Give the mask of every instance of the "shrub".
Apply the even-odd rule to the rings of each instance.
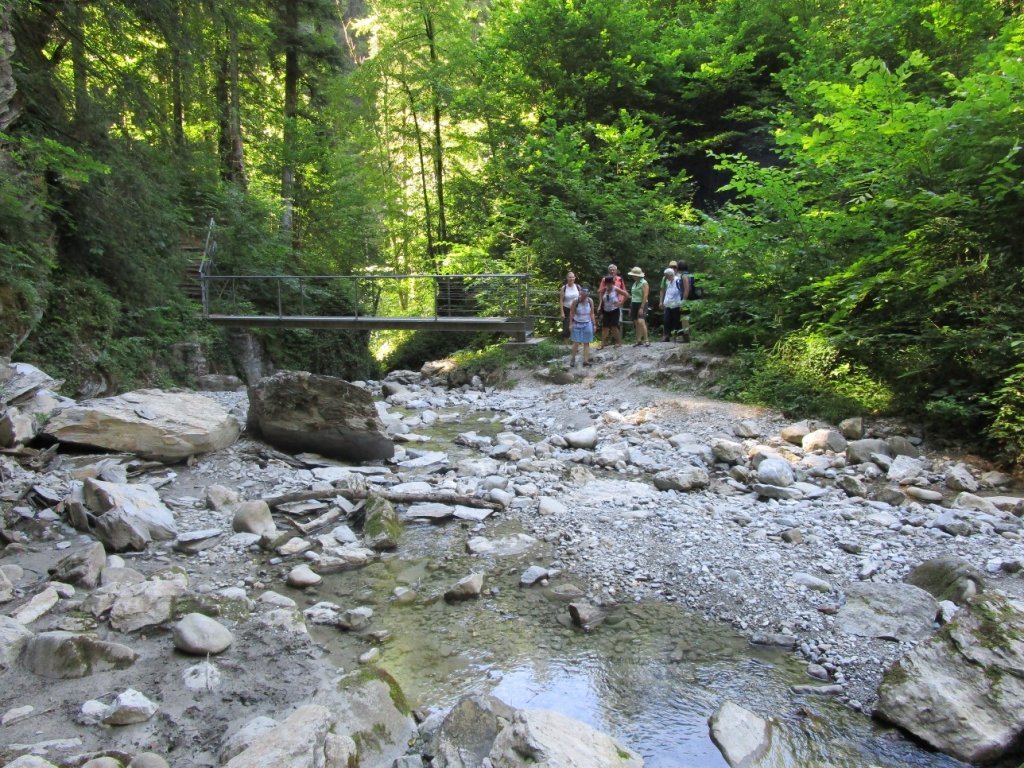
[[[766,405],[780,409],[791,417],[813,416],[835,422],[854,415],[889,413],[894,405],[892,392],[883,384],[869,375],[867,369],[844,358],[840,351],[823,335],[812,333],[795,333],[786,337],[770,350],[746,350],[735,355],[720,383],[721,393],[745,403]]]

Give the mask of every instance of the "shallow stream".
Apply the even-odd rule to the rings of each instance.
[[[727,765],[709,736],[708,717],[727,699],[776,722],[772,750],[764,765],[842,768],[925,766],[947,768],[963,764],[920,748],[895,730],[883,728],[828,697],[794,694],[789,686],[808,683],[804,662],[785,651],[755,647],[721,623],[709,623],[674,604],[652,600],[620,605],[594,630],[586,632],[572,625],[567,604],[573,598],[573,574],[561,574],[545,586],[519,588],[519,577],[529,565],[550,565],[551,548],[542,541],[523,554],[504,556],[469,555],[466,540],[482,533],[493,541],[521,532],[516,524],[497,516],[481,525],[458,520],[439,524],[408,522],[398,552],[360,570],[328,576],[314,594],[294,594],[304,605],[327,599],[345,608],[367,605],[375,612],[367,633],[342,633],[333,628],[311,628],[336,665],[347,670],[357,668],[359,656],[378,646],[378,664],[398,680],[412,705],[426,712],[447,708],[466,693],[492,693],[512,706],[554,709],[613,735],[644,756],[647,768],[722,768]],[[492,424],[475,415],[432,431],[429,448],[457,454],[463,450],[449,443],[454,434]],[[474,571],[486,574],[482,598],[449,605],[442,596],[455,582]],[[395,587],[413,588],[417,598],[405,605],[393,598]],[[389,634],[383,641],[372,633],[384,630]]]

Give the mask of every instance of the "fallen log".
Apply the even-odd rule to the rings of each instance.
[[[499,503],[475,497],[446,492],[426,493],[396,493],[385,490],[363,491],[336,488],[332,489],[301,491],[263,499],[271,509],[287,503],[302,501],[329,499],[340,496],[352,501],[366,500],[371,495],[382,497],[392,503],[405,504],[421,502],[431,502],[497,510],[505,508]]]

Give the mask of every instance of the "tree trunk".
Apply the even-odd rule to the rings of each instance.
[[[284,112],[282,186],[282,201],[283,205],[282,224],[284,231],[291,234],[294,243],[296,236],[294,225],[294,220],[296,133],[296,121],[298,113],[298,86],[300,75],[298,52],[298,29],[299,15],[298,0],[286,0],[284,10],[285,58]]]
[[[81,123],[86,119],[88,108],[88,72],[85,53],[85,36],[82,11],[79,3],[74,0],[69,0],[65,5],[65,16],[69,34],[72,62],[74,107],[75,122]]]
[[[431,218],[432,214],[429,197],[429,190],[426,172],[426,155],[423,144],[422,133],[417,116],[415,98],[407,81],[400,80],[401,84],[407,95],[414,128],[418,152],[424,211],[425,231],[427,243],[427,253],[436,273],[440,268],[436,257]]]
[[[219,119],[219,151],[221,163],[221,177],[226,181],[238,184],[244,190],[248,187],[244,159],[244,146],[241,133],[240,112],[238,42],[234,24],[227,20],[227,47],[220,51],[220,62],[215,90]]]
[[[431,87],[433,107],[433,153],[437,207],[437,237],[440,253],[446,251],[448,238],[446,228],[444,196],[443,165],[443,150],[441,126],[441,115],[440,98],[433,83]],[[428,41],[430,61],[432,69],[436,71],[438,60],[434,26],[432,17],[428,11],[424,11],[424,20],[426,36]]]
[[[184,63],[183,41],[177,37],[176,31],[182,28],[183,22],[180,2],[175,2],[174,13],[176,30],[171,30],[167,36],[171,49],[172,134],[175,147],[180,151],[184,146],[184,136],[183,71]]]

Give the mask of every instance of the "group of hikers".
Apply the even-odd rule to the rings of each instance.
[[[622,314],[627,305],[635,331],[634,346],[650,346],[647,321],[651,304],[651,286],[640,267],[633,267],[627,274],[634,281],[628,288],[616,265],[610,263],[606,274],[599,283],[596,297],[592,296],[589,287],[578,285],[575,273],[570,271],[559,291],[563,338],[569,339],[572,344],[568,367],[575,366],[578,351],[582,345],[582,366],[590,366],[590,345],[594,340],[597,327],[601,332],[601,347],[622,345]],[[662,341],[690,342],[689,322],[683,310],[684,303],[692,298],[694,282],[686,264],[672,261],[662,274],[657,300],[662,312]]]

